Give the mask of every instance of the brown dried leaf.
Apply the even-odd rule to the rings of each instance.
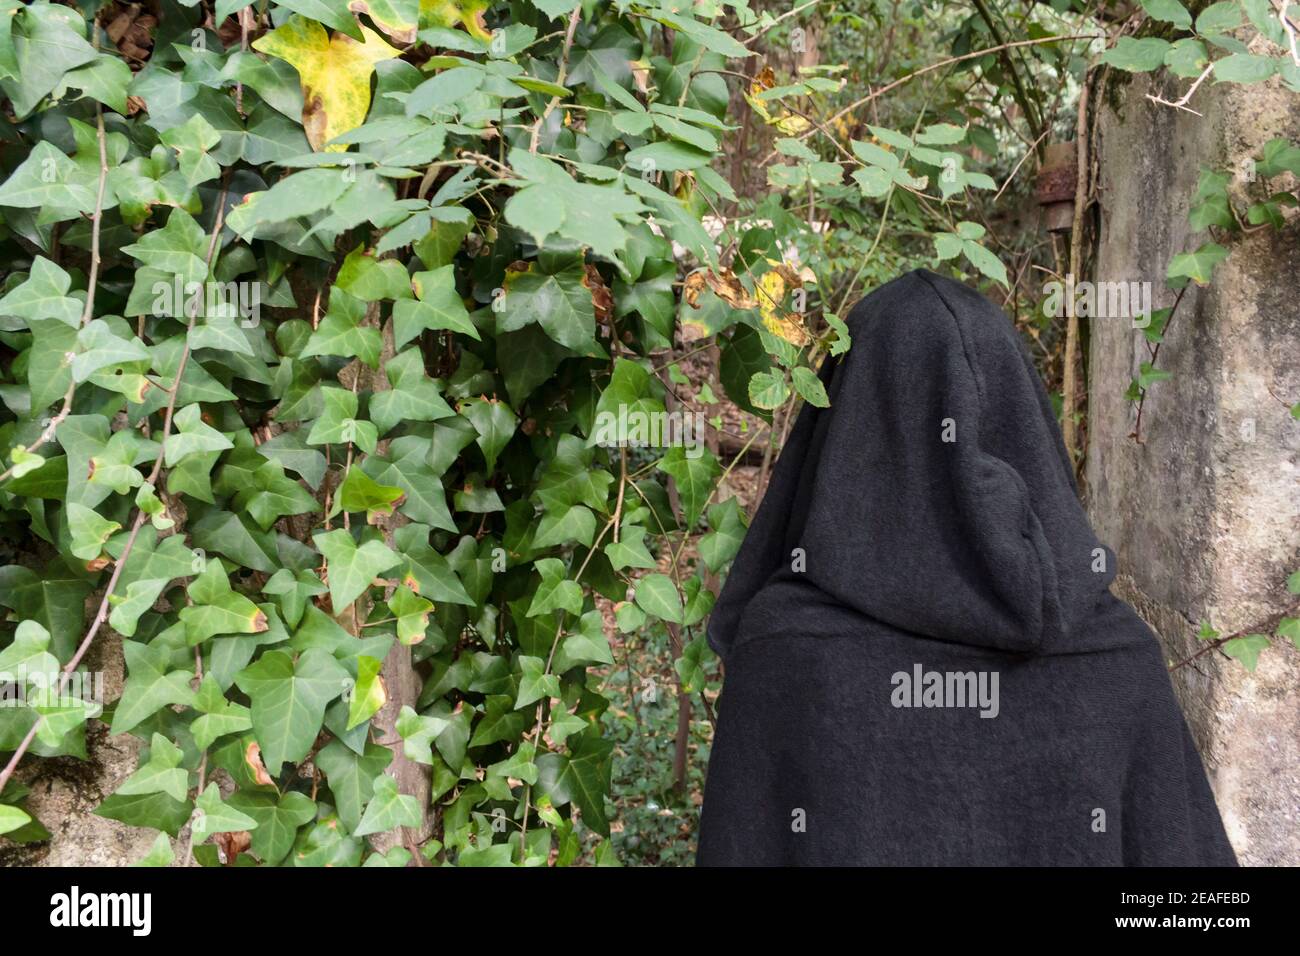
[[[764,66],[762,70],[755,76],[750,86],[750,95],[755,96],[769,89],[773,88],[776,84],[776,80],[774,72],[771,66]]]
[[[612,318],[614,303],[612,293],[597,269],[593,264],[586,264],[584,273],[583,284],[591,291],[596,320],[601,326],[609,327]]]
[[[265,767],[260,755],[260,745],[255,741],[251,741],[246,748],[244,756],[245,762],[252,774],[257,784],[274,786],[274,782]]]
[[[741,310],[753,309],[758,305],[757,301],[744,287],[737,276],[728,269],[724,269],[721,274],[710,271],[706,272],[705,279],[710,289],[720,298],[733,308]]]
[[[223,866],[231,866],[235,865],[240,854],[247,851],[251,844],[251,834],[247,831],[232,831],[215,834],[213,838],[218,850],[218,857]]]

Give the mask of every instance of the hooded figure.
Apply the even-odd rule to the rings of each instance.
[[[1132,609],[1109,592],[1115,560],[1089,527],[1048,398],[1014,328],[995,306],[962,284],[920,269],[875,290],[848,317],[852,348],[820,369],[832,405],[802,409],[708,625],[708,641],[725,662],[725,682],[708,773],[697,852],[700,865],[1236,865],[1201,762],[1175,700],[1157,639]]]

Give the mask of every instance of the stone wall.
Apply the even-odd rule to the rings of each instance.
[[[1198,622],[1208,620],[1224,634],[1257,629],[1298,601],[1286,591],[1285,576],[1300,567],[1300,423],[1290,417],[1287,405],[1300,400],[1300,224],[1260,230],[1234,240],[1210,287],[1188,291],[1158,358],[1175,377],[1151,388],[1142,417],[1142,445],[1132,440],[1136,408],[1123,394],[1147,354],[1144,336],[1124,319],[1094,319],[1090,323],[1088,504],[1098,535],[1119,554],[1118,594],[1133,604],[1159,634],[1170,661],[1181,661],[1199,649]],[[1155,308],[1173,302],[1163,280],[1170,257],[1209,238],[1191,234],[1186,213],[1201,167],[1242,170],[1241,161],[1276,135],[1300,141],[1300,96],[1273,83],[1247,86],[1205,84],[1190,103],[1202,116],[1156,104],[1145,96],[1153,91],[1175,100],[1182,92],[1172,81],[1110,74],[1101,87],[1098,105],[1100,236],[1094,280],[1150,280]],[[1300,650],[1276,637],[1254,672],[1216,652],[1174,672],[1176,689],[1206,764],[1232,841],[1243,865],[1300,865]],[[1238,196],[1250,183],[1240,172],[1231,187]]]

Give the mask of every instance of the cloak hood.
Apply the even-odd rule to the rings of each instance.
[[[834,602],[901,630],[945,641],[1029,654],[1073,653],[1090,649],[1085,621],[1106,593],[1114,574],[1114,555],[1097,541],[1087,521],[1051,405],[1019,336],[1006,316],[976,291],[926,270],[916,270],[875,291],[856,306],[847,320],[852,346],[839,360],[827,358],[819,373],[831,400],[829,409],[805,407],[780,456],[772,481],[712,615],[707,636],[723,658],[735,642],[741,614],[764,584],[794,577],[815,585]]]
[[[1010,321],[981,295],[953,281],[919,270],[891,282],[860,302],[847,320],[853,345],[820,369],[831,406],[803,408],[709,622],[709,639],[727,663],[703,801],[697,862],[707,865],[1233,865],[1235,860],[1191,735],[1178,708],[1159,642],[1134,611],[1109,592],[1115,561],[1090,530],[1048,399]]]

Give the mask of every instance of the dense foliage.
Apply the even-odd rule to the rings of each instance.
[[[12,773],[21,759],[85,754],[89,718],[141,739],[140,767],[95,812],[161,833],[147,862],[371,865],[616,863],[608,801],[616,742],[660,774],[669,749],[607,716],[612,633],[670,647],[679,707],[717,681],[701,626],[748,521],[725,479],[756,451],[767,466],[799,402],[826,403],[815,368],[852,344],[841,316],[862,289],[911,265],[955,268],[999,291],[1013,310],[1037,301],[1030,264],[1054,261],[1039,237],[988,215],[990,197],[1028,192],[1017,172],[1054,129],[1073,130],[1072,102],[1102,31],[1079,4],[794,4],[444,0],[171,0],[139,5],[0,1],[0,86],[7,100],[0,207],[7,270],[0,296],[0,463],[6,566],[0,568],[0,671],[17,677],[23,705],[0,707],[0,831],[21,842],[45,837]],[[1223,46],[1223,79],[1263,80],[1265,71],[1205,12],[1185,39],[1126,38],[1105,56],[1116,69],[1168,67],[1182,77]],[[121,637],[126,680],[115,700],[71,691],[109,632]],[[1048,378],[1059,377],[1062,327],[1030,306],[1025,331],[1044,346]],[[1176,0],[1144,4],[1156,21],[1187,29]],[[1274,195],[1249,217],[1280,218],[1290,201]],[[1297,85],[1290,58],[1271,55],[1268,70]],[[1283,143],[1266,161],[1295,172],[1294,149]],[[804,56],[821,29],[822,58]]]

